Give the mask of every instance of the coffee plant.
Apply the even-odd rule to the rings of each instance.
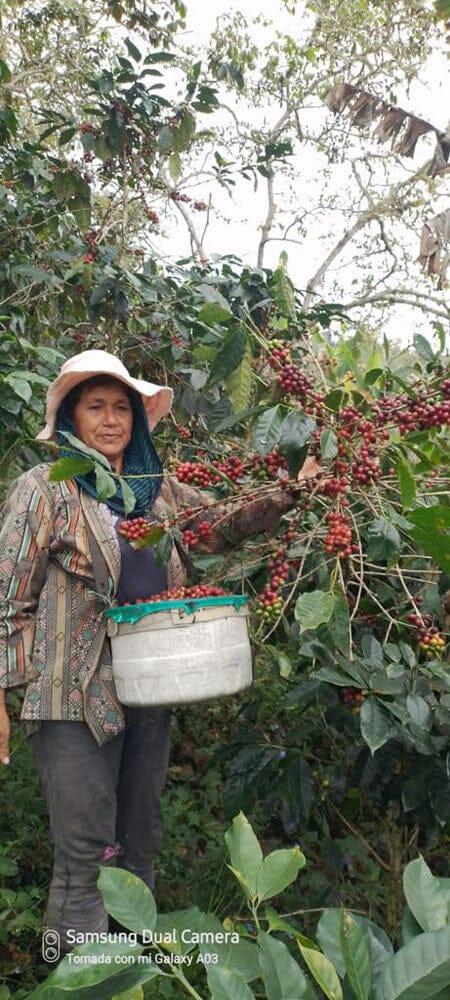
[[[384,931],[371,921],[346,910],[324,909],[317,927],[317,942],[304,934],[295,914],[280,915],[272,904],[296,878],[307,862],[298,846],[273,851],[265,856],[250,824],[241,812],[225,835],[232,871],[244,894],[248,912],[221,920],[194,907],[185,910],[158,914],[152,893],[139,878],[119,869],[102,867],[98,883],[108,912],[117,920],[122,930],[86,944],[74,941],[75,947],[39,987],[28,994],[29,1000],[62,1000],[72,995],[91,1000],[109,1000],[113,997],[131,997],[141,1000],[149,983],[154,997],[164,996],[158,990],[161,980],[171,981],[178,997],[190,996],[197,1000],[254,1000],[255,996],[269,1000],[312,1000],[321,996],[333,1000],[344,1000],[344,996],[366,1000],[417,1000],[444,999],[449,980],[450,961],[449,894],[448,879],[435,878],[421,856],[407,866],[402,877],[405,901],[401,947],[396,952]]]
[[[216,760],[224,769],[223,809],[230,820],[242,809],[287,844],[308,835],[320,865],[318,843],[345,843],[337,863],[340,872],[355,871],[361,845],[376,880],[385,880],[387,899],[382,917],[392,935],[398,931],[401,903],[401,868],[418,850],[435,851],[448,838],[450,815],[450,686],[447,654],[450,577],[449,443],[450,379],[444,327],[436,323],[433,341],[417,334],[407,351],[353,323],[338,303],[308,305],[290,278],[285,254],[275,269],[247,266],[234,257],[196,258],[163,267],[154,254],[152,240],[164,214],[190,198],[178,189],[182,159],[205,140],[208,117],[217,106],[217,89],[200,63],[187,65],[172,52],[140,51],[129,38],[122,56],[91,72],[70,111],[42,110],[31,131],[6,92],[9,68],[1,63],[0,174],[0,343],[2,482],[43,458],[51,458],[55,480],[75,473],[79,457],[61,459],[37,446],[33,438],[42,423],[45,391],[63,358],[87,348],[105,348],[119,354],[135,375],[172,385],[175,393],[174,413],[154,435],[167,472],[192,492],[176,519],[159,525],[133,518],[132,499],[123,477],[128,523],[122,530],[136,547],[149,542],[163,562],[175,543],[186,550],[192,570],[187,586],[202,593],[243,592],[251,599],[255,689],[216,733]],[[96,469],[100,500],[111,488],[112,470],[83,452],[83,469]],[[285,512],[275,530],[266,531],[265,510],[277,502]],[[247,515],[245,537],[233,537],[233,513],[239,506]],[[171,96],[169,74],[176,75],[178,97]],[[205,203],[191,199],[190,210],[204,212]]]

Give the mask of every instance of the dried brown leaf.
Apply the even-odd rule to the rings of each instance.
[[[380,122],[375,130],[375,134],[378,138],[379,142],[384,142],[398,134],[408,117],[406,112],[399,108],[388,107],[386,111],[383,110]]]
[[[410,157],[414,155],[415,150],[418,139],[423,135],[434,130],[432,125],[420,118],[410,115],[404,134],[399,140],[394,147],[395,150],[398,154]]]
[[[344,111],[351,99],[358,90],[355,86],[345,83],[338,83],[329,92],[325,98],[325,102],[329,109],[335,113]]]
[[[363,127],[372,125],[374,119],[379,112],[378,109],[379,104],[378,100],[365,92],[361,92],[351,103],[351,121],[352,125]]]

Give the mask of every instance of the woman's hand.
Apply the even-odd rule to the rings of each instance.
[[[5,691],[0,689],[0,763],[5,765],[9,764],[9,750],[10,728],[10,721],[6,705]]]

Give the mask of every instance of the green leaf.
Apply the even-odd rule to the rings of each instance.
[[[429,732],[433,723],[431,711],[427,702],[423,697],[417,694],[408,694],[406,701],[406,707],[411,720],[414,726]]]
[[[171,557],[174,542],[171,532],[165,532],[161,539],[154,548],[154,557],[158,565],[166,565]]]
[[[257,895],[261,901],[266,900],[282,892],[287,886],[297,878],[298,872],[306,865],[306,858],[298,847],[276,850],[265,857],[257,873],[256,881],[257,887]]]
[[[283,411],[281,405],[279,404],[264,411],[257,419],[253,425],[252,432],[253,445],[258,453],[263,456],[267,454],[275,448],[279,443],[281,437],[283,424]]]
[[[138,976],[142,980],[142,973],[151,974],[151,965],[143,969],[133,968],[134,962],[143,951],[143,947],[136,944],[113,941],[102,942],[101,944],[94,942],[77,947],[71,952],[71,956],[66,956],[51,973],[45,981],[36,991],[37,996],[48,996],[52,998],[54,989],[58,998],[65,996],[67,992],[78,998],[85,997],[94,999],[101,996],[107,1000],[115,991],[112,986],[114,974],[121,966],[115,962],[122,956],[130,962],[130,971]],[[73,961],[75,955],[84,956],[86,961],[78,963]],[[109,992],[98,989],[106,979],[105,985]],[[107,960],[102,962],[94,961],[100,955]],[[29,996],[33,997],[34,990]]]
[[[336,971],[330,960],[319,951],[301,944],[298,940],[298,945],[304,960],[318,985],[329,1000],[343,1000],[343,994],[341,985]]]
[[[128,36],[125,40],[125,45],[128,51],[131,56],[136,62],[140,62],[142,57],[141,53],[137,47]]]
[[[342,953],[349,982],[355,996],[356,1000],[368,1000],[371,984],[371,966],[370,955],[364,932],[348,912],[343,911],[341,917],[340,938]]]
[[[389,716],[384,709],[374,697],[369,697],[362,703],[360,718],[361,735],[369,747],[372,754],[389,740],[395,736],[397,732],[396,728]]]
[[[292,672],[292,663],[288,656],[283,651],[272,645],[266,643],[265,648],[269,653],[275,662],[280,672],[280,676],[285,678],[290,676]]]
[[[396,468],[402,506],[404,510],[409,509],[416,499],[416,484],[412,466],[402,454],[398,459]]]
[[[6,64],[3,59],[0,59],[0,82],[4,83],[8,83],[11,79],[11,72]]]
[[[77,475],[81,475],[91,471],[94,467],[94,462],[86,458],[75,458],[63,457],[52,464],[49,473],[49,481],[54,482],[59,482],[73,477]]]
[[[426,361],[430,361],[434,360],[435,355],[433,350],[429,342],[423,335],[419,334],[414,334],[413,341],[414,347],[418,355]]]
[[[169,159],[169,172],[172,180],[176,183],[181,175],[182,169],[181,159],[178,152],[173,152]]]
[[[206,965],[207,975],[207,979],[211,1000],[254,1000],[254,994],[248,986],[244,978],[236,972],[228,968],[224,968],[216,966]]]
[[[233,820],[232,827],[224,834],[229,853],[232,867],[242,875],[251,897],[257,896],[257,874],[263,860],[261,848],[252,828],[245,815],[241,811]]]
[[[323,431],[320,437],[320,443],[321,455],[324,460],[335,458],[338,453],[338,440],[333,430],[330,428],[324,431]]]
[[[275,301],[283,315],[291,319],[295,318],[296,312],[296,304],[294,287],[286,271],[287,254],[280,254],[280,267],[275,270],[271,276],[269,284]],[[266,172],[263,176],[267,176]]]
[[[431,556],[445,572],[450,573],[450,536],[448,532],[450,528],[450,508],[440,504],[432,507],[418,509],[408,514],[408,518],[415,526],[410,533],[413,538],[427,555]]]
[[[116,488],[117,488],[115,479],[101,466],[95,465],[94,473],[95,473],[97,499],[102,502],[116,494]]]
[[[163,126],[160,131],[158,137],[158,148],[159,152],[164,153],[169,151],[173,149],[173,136],[172,129],[167,126]]]
[[[145,1000],[145,995],[141,986],[137,985],[119,993],[114,994],[111,1000]]]
[[[153,896],[149,888],[135,875],[119,868],[102,866],[98,881],[98,887],[103,897],[105,907],[108,913],[128,930],[135,931],[141,934],[143,929],[154,930],[156,922],[156,908]]]
[[[345,977],[346,969],[341,944],[340,932],[342,909],[326,909],[320,919],[317,929],[317,940],[323,951],[333,964],[341,978]],[[393,954],[393,948],[389,939],[383,930],[367,918],[352,913],[352,918],[360,927],[365,934],[366,942],[369,948],[372,978],[373,982]]]
[[[373,1000],[430,1000],[438,995],[440,991],[448,989],[450,982],[450,927],[444,927],[435,931],[420,934],[399,950],[390,960],[375,985]]]
[[[345,656],[350,656],[351,635],[348,600],[343,590],[337,587],[333,594],[334,600],[333,612],[330,621],[330,626],[334,639],[336,648]]]
[[[247,338],[244,354],[241,362],[238,366],[226,379],[225,384],[226,392],[235,413],[243,411],[247,406],[250,400],[253,382],[252,365],[252,352],[250,340]]]
[[[5,376],[4,382],[11,387],[15,395],[27,402],[31,399],[32,393],[32,388],[29,381],[19,375],[12,373],[10,373]]]
[[[125,514],[127,514],[134,510],[136,503],[136,497],[132,489],[125,479],[121,476],[118,477],[119,486],[121,490],[124,503],[124,508]]]
[[[291,955],[287,947],[283,942],[260,930],[258,934],[259,956],[259,961],[268,1000],[300,1000],[304,997],[307,986],[307,980],[298,964]]]
[[[64,432],[63,430],[62,434],[77,452],[81,452],[95,462],[98,462],[111,472],[112,468],[108,459],[98,451],[85,445],[79,438],[69,432]]]
[[[198,317],[199,321],[211,327],[217,325],[225,324],[234,318],[233,314],[226,303],[225,304],[215,301],[207,301],[202,306],[199,312]]]
[[[237,369],[241,363],[244,356],[247,344],[247,334],[244,328],[240,326],[229,331],[225,336],[220,347],[215,356],[211,365],[210,373],[208,383],[213,384],[221,382]]]
[[[189,110],[185,108],[182,112],[181,118],[173,128],[173,147],[176,151],[181,152],[189,148],[190,142],[195,134],[196,128],[196,119]]]
[[[280,453],[288,460],[290,476],[295,477],[302,466],[306,456],[306,445],[316,428],[316,422],[312,417],[297,411],[292,411],[283,419],[281,436],[279,442],[279,447]]]
[[[321,624],[329,621],[332,615],[334,606],[334,597],[332,593],[318,590],[309,593],[301,594],[297,600],[294,613],[296,620],[300,623],[301,629],[301,633],[309,629],[315,629]]]
[[[403,874],[403,889],[409,908],[417,922],[424,931],[434,931],[448,924],[448,905],[450,898],[450,892],[442,890],[439,880],[433,876],[423,857],[421,856],[407,864]]]
[[[392,522],[383,517],[375,518],[369,525],[368,530],[369,543],[367,553],[369,559],[375,561],[391,561],[396,559],[401,550],[401,538],[399,532]]]

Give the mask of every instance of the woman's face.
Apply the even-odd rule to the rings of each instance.
[[[123,454],[132,437],[133,414],[130,400],[126,390],[118,382],[117,386],[108,386],[88,387],[82,391],[80,397],[75,406],[73,419],[76,435],[87,445],[97,450],[107,458],[117,473],[122,472]]]

